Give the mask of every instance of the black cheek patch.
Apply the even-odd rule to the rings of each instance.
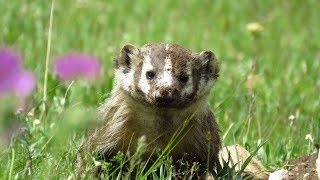
[[[198,93],[199,87],[199,86],[201,78],[201,74],[199,73],[202,73],[196,70],[193,70],[192,73],[192,77],[193,89],[193,93],[189,96],[187,97],[190,98],[192,101],[196,95],[197,91]]]
[[[205,84],[206,83],[209,81],[209,77],[206,75],[201,77],[205,80]]]
[[[219,75],[220,68],[219,67],[219,63],[215,62],[212,66],[212,64],[208,64],[204,70],[203,70],[204,72],[202,73],[207,74],[207,78],[209,81],[209,78],[218,79]]]
[[[127,53],[125,56],[125,65],[129,68],[131,68],[131,64],[130,61],[131,61],[129,56],[128,55]]]

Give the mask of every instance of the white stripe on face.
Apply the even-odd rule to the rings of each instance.
[[[171,44],[166,44],[165,50],[168,51],[169,51],[170,45]]]
[[[153,69],[153,67],[151,63],[151,59],[149,55],[148,55],[144,57],[141,73],[140,78],[138,85],[141,90],[144,94],[148,94],[148,93],[150,89],[149,81],[146,77],[146,72],[148,71],[152,71]]]
[[[132,67],[132,71],[131,69],[127,74],[123,74],[123,72],[124,68],[121,68],[117,70],[116,71],[117,82],[124,90],[128,91],[132,90],[129,87],[131,86],[132,87],[134,80],[134,69],[135,71],[134,67]]]
[[[170,57],[170,55],[166,57],[165,62],[163,74],[160,80],[159,81],[159,82],[162,86],[169,87],[173,85],[172,65],[172,61]]]
[[[168,56],[166,56],[164,68],[164,71],[166,71],[170,73],[172,73],[172,62],[169,54]]]
[[[165,49],[167,53],[166,52],[167,55],[165,59],[164,71],[167,71],[171,73],[172,67],[172,63],[171,58],[169,53],[168,55],[168,53],[170,46],[168,43],[165,48]]]

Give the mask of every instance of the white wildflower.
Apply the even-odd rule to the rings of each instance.
[[[295,118],[295,116],[293,115],[291,115],[287,118],[291,121],[293,121]]]
[[[100,167],[102,165],[101,162],[97,161],[94,162],[94,163],[96,167]]]
[[[33,122],[34,125],[38,125],[42,122],[38,119],[35,119]]]
[[[290,122],[290,124],[288,125],[292,126],[293,124],[294,119],[295,121],[295,116],[294,115],[290,115],[288,118]]]
[[[313,143],[314,140],[311,134],[307,134],[305,137],[305,139]]]

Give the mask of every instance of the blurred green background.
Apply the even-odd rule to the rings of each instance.
[[[177,43],[194,51],[199,52],[206,49],[214,51],[221,65],[221,75],[211,94],[210,101],[220,126],[225,145],[240,144],[252,151],[261,142],[268,142],[258,151],[258,156],[269,169],[281,166],[287,159],[316,151],[314,144],[319,144],[320,125],[320,30],[319,15],[320,3],[316,0],[300,1],[296,0],[242,1],[223,0],[153,1],[141,0],[137,1],[67,0],[57,0],[54,11],[50,63],[58,56],[65,53],[75,51],[90,53],[100,58],[103,64],[103,76],[98,83],[75,82],[65,96],[69,84],[57,81],[50,67],[49,74],[47,110],[46,115],[41,115],[41,110],[36,108],[42,100],[46,52],[51,2],[42,0],[25,1],[21,0],[12,1],[0,0],[0,45],[19,50],[24,60],[24,66],[37,75],[38,86],[29,102],[35,113],[28,116],[14,114],[14,107],[9,108],[6,102],[0,102],[2,131],[6,130],[6,123],[12,120],[26,127],[28,134],[21,138],[13,139],[10,148],[6,146],[1,154],[0,176],[7,177],[12,169],[12,176],[22,176],[28,159],[34,160],[30,170],[34,178],[52,174],[67,177],[72,164],[72,159],[88,125],[92,124],[94,111],[112,89],[113,77],[112,61],[124,43],[130,43],[140,46],[147,43]],[[304,139],[308,133],[313,137],[313,141]],[[257,29],[252,29],[249,24],[254,22]],[[34,123],[38,118],[42,123]],[[16,156],[12,159],[13,151]],[[67,96],[66,103],[62,103]]]

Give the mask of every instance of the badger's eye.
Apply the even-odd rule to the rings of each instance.
[[[182,75],[178,77],[178,80],[183,83],[186,83],[189,79],[190,78],[186,75]]]
[[[155,77],[155,73],[153,71],[150,71],[146,72],[146,75],[147,79],[153,79]]]

